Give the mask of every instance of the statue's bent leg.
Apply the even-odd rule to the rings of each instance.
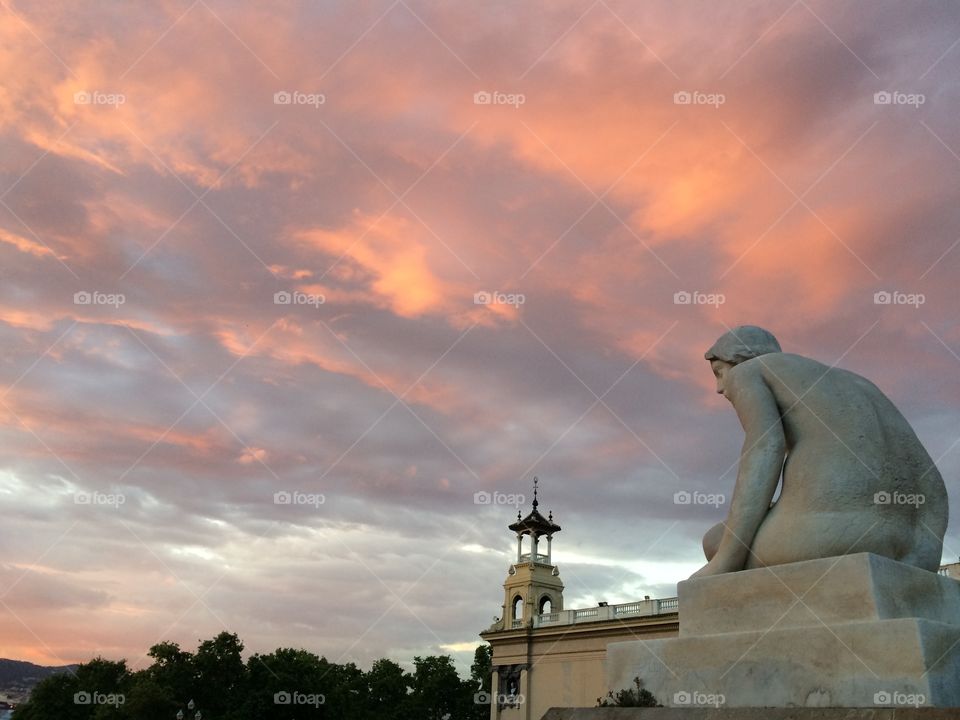
[[[941,563],[943,548],[943,536],[948,521],[946,503],[940,505],[932,507],[929,512],[922,514],[914,531],[914,540],[910,550],[900,561],[937,573]]]
[[[705,556],[708,562],[714,557],[717,552],[725,530],[725,526],[722,522],[715,525],[704,535],[702,543]]]

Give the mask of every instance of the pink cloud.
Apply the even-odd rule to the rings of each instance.
[[[303,642],[302,618],[328,655],[346,651],[392,598],[371,595],[360,555],[390,582],[404,583],[435,559],[437,533],[500,550],[506,519],[477,511],[471,494],[485,487],[526,492],[532,473],[544,478],[571,542],[624,561],[677,520],[662,557],[696,558],[700,525],[720,518],[681,516],[670,501],[676,481],[708,488],[737,459],[737,421],[716,393],[702,351],[730,325],[765,324],[791,349],[859,371],[878,381],[907,412],[947,474],[956,470],[956,291],[960,228],[952,182],[960,168],[955,88],[957,17],[946,8],[815,4],[787,9],[764,3],[709,7],[696,3],[598,4],[585,13],[582,4],[487,6],[428,3],[323,6],[293,2],[243,8],[224,3],[122,5],[84,8],[49,2],[18,6],[0,17],[0,142],[3,146],[0,222],[0,425],[5,512],[17,523],[5,573],[28,570],[10,615],[0,618],[1,655],[49,661],[82,659],[99,650],[135,658],[164,630],[187,644],[223,628],[203,607],[178,620],[214,570],[231,569],[208,601],[258,651]],[[456,580],[458,594],[432,623],[446,645],[463,642],[463,627],[487,623],[508,560],[493,554],[478,570],[452,555],[417,593],[418,607],[435,607],[435,585]],[[374,629],[354,655],[367,659],[387,648],[429,648],[435,639],[407,617]],[[129,492],[131,501],[116,515],[87,514],[69,501],[64,484]],[[325,493],[324,513],[273,505],[278,490]],[[874,105],[874,91],[898,87],[927,94],[921,108]],[[883,289],[925,294],[920,308],[877,306],[872,294]],[[119,308],[74,304],[78,290],[125,294]],[[79,533],[37,564],[67,513]],[[678,90],[725,95],[719,106],[675,104]],[[516,106],[474,103],[478,90],[524,95]],[[675,303],[678,291],[723,295],[717,306]],[[324,95],[324,103],[276,104],[275,92]],[[278,291],[323,297],[314,304],[277,304]],[[524,303],[477,303],[482,292],[523,295]],[[75,94],[98,92],[124,102],[76,102]],[[245,550],[262,537],[274,565]],[[263,588],[285,588],[279,607],[263,600]],[[598,571],[590,579],[610,590],[614,580]],[[334,604],[317,609],[321,588]]]

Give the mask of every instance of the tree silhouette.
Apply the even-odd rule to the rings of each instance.
[[[479,685],[489,690],[490,656],[488,645],[479,647],[475,655],[470,679],[460,679],[450,656],[414,657],[414,673],[409,673],[393,660],[379,659],[365,672],[352,663],[339,664],[302,649],[280,648],[269,654],[253,654],[245,663],[242,658],[243,644],[237,635],[225,632],[200,643],[195,653],[182,650],[176,643],[164,642],[149,648],[150,667],[132,673],[123,661],[116,662],[98,658],[77,667],[75,674],[61,673],[44,678],[34,689],[29,699],[14,711],[13,720],[170,720],[183,708],[187,720],[193,720],[193,712],[185,709],[191,699],[205,720],[447,720],[483,720],[489,716],[489,705],[473,702]]]

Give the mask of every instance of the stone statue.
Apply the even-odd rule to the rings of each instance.
[[[857,553],[872,553],[932,571],[938,570],[948,516],[947,497],[942,477],[906,419],[878,388],[860,375],[782,351],[774,335],[759,327],[741,326],[721,336],[705,355],[715,374],[718,391],[732,403],[746,435],[727,519],[709,530],[702,541],[708,563],[692,577],[697,577]]]

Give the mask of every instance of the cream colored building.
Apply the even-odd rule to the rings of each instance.
[[[939,569],[940,574],[960,581],[960,562],[943,565]]]
[[[490,720],[538,720],[551,706],[593,707],[607,692],[605,673],[607,643],[637,639],[673,637],[678,635],[677,599],[646,599],[636,602],[570,610],[564,609],[562,582],[552,556],[552,536],[562,529],[553,522],[552,513],[545,519],[538,511],[537,489],[535,484],[532,512],[508,527],[517,535],[517,555],[504,584],[504,603],[501,618],[480,635],[492,646],[493,671]],[[524,553],[525,540],[529,549]]]

